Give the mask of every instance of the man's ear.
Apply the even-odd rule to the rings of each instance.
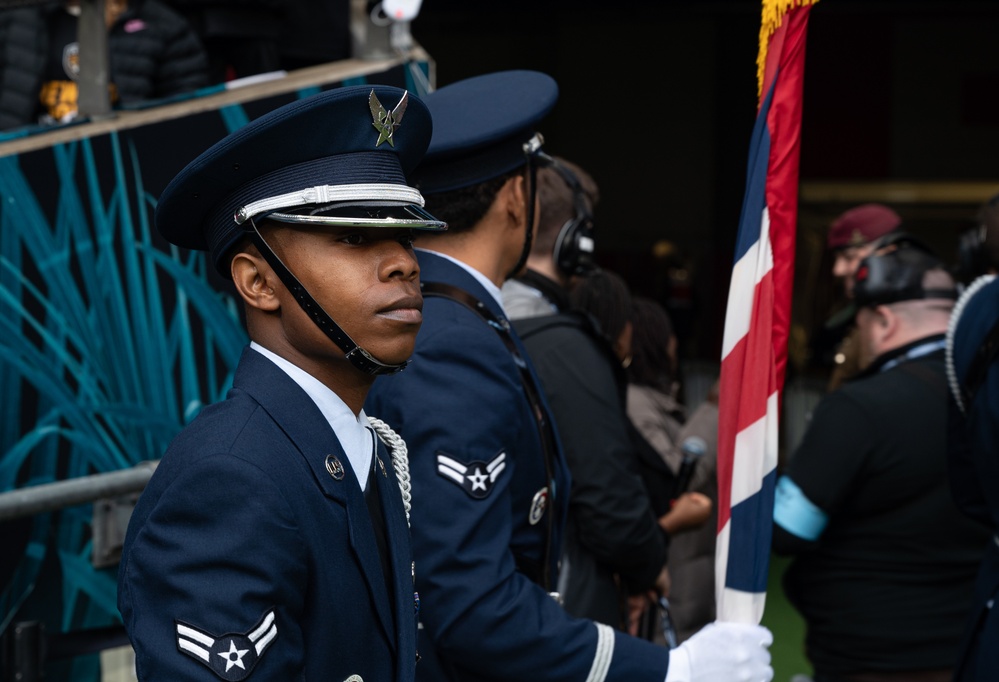
[[[513,224],[518,226],[525,224],[527,208],[526,204],[527,200],[527,188],[525,177],[520,173],[509,178],[502,188],[501,193],[504,199],[504,207]]]
[[[269,312],[278,310],[281,305],[275,291],[276,275],[267,263],[260,255],[246,251],[240,251],[233,256],[230,266],[231,275],[236,290],[247,305],[253,308]]]
[[[877,324],[883,335],[887,335],[895,331],[899,322],[897,313],[888,305],[877,305],[874,310],[878,317]]]
[[[894,322],[894,315],[892,311],[888,306],[881,305],[876,309],[880,317],[880,325],[883,327],[888,327]]]

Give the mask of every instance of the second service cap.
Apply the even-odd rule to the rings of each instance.
[[[555,106],[559,93],[556,81],[545,73],[527,70],[510,70],[481,75],[452,83],[424,96],[434,122],[433,136],[426,156],[413,175],[413,179],[422,192],[428,195],[460,189],[492,179],[526,164],[529,150],[524,150],[535,138],[537,125]]]

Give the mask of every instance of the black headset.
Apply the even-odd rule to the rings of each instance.
[[[888,234],[877,241],[874,251],[860,262],[855,275],[854,302],[859,307],[889,304],[907,300],[935,298],[957,299],[957,288],[925,289],[922,282],[924,274],[930,269],[943,267],[942,263],[927,245],[909,233],[897,231]]]
[[[592,214],[589,208],[585,191],[574,173],[554,159],[550,159],[550,166],[559,173],[566,185],[572,190],[575,209],[575,215],[564,224],[560,230],[555,242],[553,256],[558,269],[567,276],[585,276],[595,270],[594,253],[595,243],[593,235],[594,225]]]

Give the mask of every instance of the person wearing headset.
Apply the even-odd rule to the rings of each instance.
[[[538,188],[539,212],[536,233],[524,270],[506,281],[502,286],[503,305],[511,319],[517,319],[552,314],[569,308],[568,291],[572,278],[587,275],[594,269],[594,242],[592,209],[599,200],[599,188],[591,175],[578,166],[564,159],[545,156],[538,170]]]
[[[856,268],[854,294],[859,341],[873,359],[863,373],[824,397],[815,409],[809,427],[776,486],[773,545],[776,553],[795,556],[784,577],[784,591],[806,622],[806,653],[813,666],[815,682],[950,682],[964,620],[970,608],[974,576],[989,536],[985,528],[960,513],[948,485],[946,429],[948,392],[944,358],[945,334],[957,294],[954,280],[934,254],[903,232],[882,244]]]
[[[665,566],[670,533],[704,521],[710,513],[710,501],[699,495],[686,495],[669,510],[654,503],[641,475],[644,461],[659,462],[656,456],[643,457],[642,448],[651,449],[625,413],[626,379],[623,368],[631,353],[630,292],[622,279],[597,268],[594,262],[594,227],[592,209],[600,195],[593,176],[564,158],[544,156],[537,172],[539,208],[537,235],[524,272],[503,285],[503,302],[534,363],[553,411],[573,482],[559,585],[568,612],[636,633],[646,595],[667,596],[670,582]],[[581,284],[602,276],[613,276],[617,286],[599,287],[591,298],[614,299],[597,309],[614,311],[613,319],[570,304],[570,293],[574,280]]]

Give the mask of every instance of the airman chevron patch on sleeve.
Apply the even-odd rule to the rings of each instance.
[[[492,490],[499,475],[505,468],[506,452],[501,452],[488,462],[474,461],[464,465],[451,456],[439,451],[437,457],[438,473],[461,487],[473,498],[480,499],[487,497]]]
[[[246,633],[229,633],[216,637],[193,626],[176,621],[177,644],[178,650],[207,666],[220,678],[229,682],[236,682],[247,678],[268,647],[272,644],[278,634],[273,610],[266,614],[256,626]]]

